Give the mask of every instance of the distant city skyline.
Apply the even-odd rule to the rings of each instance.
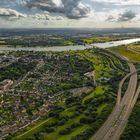
[[[82,27],[87,28],[85,27],[92,28],[107,28],[134,27],[140,27],[140,0],[0,0],[0,28],[72,28],[77,27],[81,28]]]

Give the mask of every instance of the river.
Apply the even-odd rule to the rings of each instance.
[[[136,42],[140,41],[140,38],[137,38],[133,39],[128,39],[119,41],[115,41],[103,43],[98,43],[92,44],[95,46],[101,48],[108,48],[117,46],[121,45],[125,45]]]
[[[124,45],[140,41],[140,38],[135,38],[137,39],[130,39],[118,41],[115,41],[103,43],[95,43],[91,45],[85,45],[87,46],[82,45],[72,46],[63,46],[47,47],[0,47],[0,52],[7,51],[46,51],[59,52],[63,51],[76,50],[82,50],[90,48],[92,48],[92,46],[94,46],[100,48],[106,48],[113,47],[121,45]]]

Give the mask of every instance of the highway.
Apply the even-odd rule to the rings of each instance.
[[[98,131],[95,134],[91,139],[92,140],[119,140],[120,136],[123,132],[127,124],[128,120],[129,117],[137,100],[138,96],[140,92],[140,86],[137,88],[137,71],[135,67],[131,61],[130,63],[127,59],[126,63],[127,62],[130,69],[130,73],[123,78],[120,83],[119,86],[117,97],[116,105],[113,110],[109,117],[108,118]],[[122,87],[125,81],[130,75],[130,78],[128,86],[126,91],[123,97],[121,97],[122,95],[121,96]],[[136,92],[136,89],[138,90]]]

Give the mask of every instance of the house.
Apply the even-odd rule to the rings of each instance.
[[[3,91],[9,89],[7,88],[11,88],[10,87],[13,83],[13,81],[8,79],[5,80],[1,82],[0,83],[0,91]]]

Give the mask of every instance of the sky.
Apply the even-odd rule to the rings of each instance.
[[[75,28],[83,28],[81,27],[88,28],[117,28],[124,27],[122,28],[135,27],[140,27],[140,0],[0,0],[0,28]]]

